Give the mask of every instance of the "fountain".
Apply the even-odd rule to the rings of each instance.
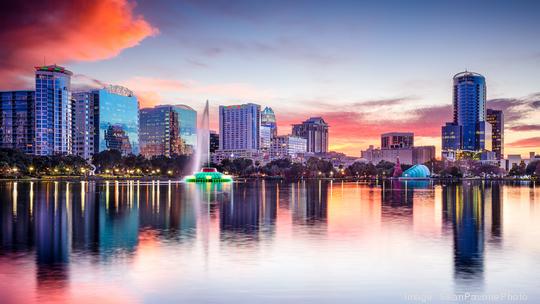
[[[197,133],[197,146],[194,157],[193,156],[192,169],[193,175],[186,176],[183,181],[190,182],[229,182],[233,179],[229,176],[218,172],[216,168],[210,167],[210,160],[209,117],[209,103],[207,99]]]

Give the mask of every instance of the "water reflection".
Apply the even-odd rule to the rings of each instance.
[[[255,265],[265,262],[253,258],[285,243],[288,247],[280,247],[288,256],[279,258],[290,267],[296,264],[286,259],[299,253],[298,243],[308,244],[316,255],[318,250],[339,255],[349,251],[355,254],[343,257],[349,264],[366,260],[382,263],[379,254],[392,254],[392,243],[402,244],[405,254],[409,243],[418,243],[419,249],[436,247],[438,255],[447,252],[453,258],[447,263],[453,268],[451,285],[459,291],[483,290],[486,286],[486,254],[492,250],[503,250],[506,227],[503,189],[510,189],[498,183],[466,182],[462,184],[434,185],[429,182],[412,182],[394,181],[376,185],[320,181],[306,181],[291,183],[266,181],[228,184],[186,184],[170,181],[115,181],[105,182],[84,181],[80,182],[0,182],[0,257],[0,272],[8,261],[33,259],[38,294],[48,290],[67,290],[71,282],[84,275],[78,271],[126,264],[129,271],[149,248],[172,248],[173,253],[161,253],[155,258],[176,261],[177,257],[192,252],[202,255],[205,265],[194,270],[211,276],[217,254],[232,258],[241,268],[248,258]],[[537,188],[531,187],[520,190],[533,210],[537,197]],[[407,265],[394,264],[392,272],[386,270],[389,277],[402,271]],[[425,265],[425,259],[413,260],[421,270]],[[329,263],[339,263],[330,256],[322,259]],[[351,245],[341,247],[343,240]],[[364,274],[359,268],[354,274]]]

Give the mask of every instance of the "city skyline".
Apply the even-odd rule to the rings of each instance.
[[[305,2],[291,4],[254,2],[214,3],[210,6],[207,2],[156,3],[148,1],[102,1],[88,6],[83,15],[78,4],[57,4],[56,14],[46,19],[41,5],[9,4],[2,11],[4,29],[0,41],[9,47],[2,49],[1,90],[32,90],[32,69],[43,62],[61,64],[75,73],[72,78],[73,88],[102,87],[102,83],[119,84],[132,89],[144,106],[163,104],[187,104],[199,112],[207,98],[212,102],[211,128],[217,130],[217,106],[252,102],[270,107],[274,110],[280,135],[288,134],[291,125],[313,116],[322,116],[330,126],[330,149],[353,155],[377,142],[381,133],[396,131],[414,132],[418,145],[435,145],[440,152],[440,126],[452,118],[452,75],[466,69],[485,75],[488,90],[486,107],[505,112],[505,154],[525,154],[540,147],[540,127],[536,122],[540,117],[540,94],[537,88],[540,45],[537,29],[540,23],[535,16],[540,4],[530,1],[515,7],[508,3],[480,2],[469,4],[469,10],[458,10],[459,4],[419,2],[408,3],[388,2],[382,6],[344,1],[330,7],[322,2],[312,6]],[[37,39],[38,35],[55,38],[55,44]],[[37,25],[27,26],[23,20],[39,20]],[[462,33],[464,20],[472,33]],[[9,42],[15,37],[25,37],[14,44]],[[415,20],[414,13],[423,14],[422,20]],[[369,14],[380,16],[376,20]]]

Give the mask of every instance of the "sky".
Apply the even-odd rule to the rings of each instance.
[[[160,104],[186,104],[201,112],[206,100],[211,103],[211,127],[217,129],[217,106],[250,102],[272,107],[276,114],[279,134],[289,134],[293,123],[298,123],[312,116],[322,116],[330,125],[330,149],[356,156],[370,145],[380,146],[380,133],[394,131],[413,131],[416,145],[435,145],[439,155],[441,126],[451,120],[452,76],[464,70],[475,71],[486,76],[488,107],[505,111],[505,154],[526,154],[530,151],[540,151],[540,1],[310,1],[206,1],[114,0],[92,1],[31,1],[0,3],[0,90],[33,89],[33,67],[45,63],[62,65],[74,72],[73,87],[77,89],[113,84],[123,85],[134,91],[144,107]]]

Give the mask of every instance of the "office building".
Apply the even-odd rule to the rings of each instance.
[[[56,65],[36,67],[35,78],[35,147],[34,154],[39,155],[72,154],[72,120],[71,79],[72,73],[64,68]]]
[[[178,114],[173,106],[169,106],[168,105],[151,108],[140,109],[140,142],[141,154],[148,158],[156,156],[165,156],[169,157],[176,154],[180,154],[181,150],[181,143],[179,134],[180,130],[179,126]]]
[[[139,104],[137,99],[133,92],[126,88],[121,86],[109,86],[101,89],[73,93],[73,125],[74,153],[86,159],[91,158],[93,154],[110,149],[115,149],[120,151],[124,155],[139,153]]]
[[[277,127],[276,118],[273,110],[269,107],[265,107],[263,111],[261,113],[261,126],[268,127],[269,129],[270,127],[272,139],[273,138],[277,136]]]
[[[34,154],[35,120],[35,91],[7,91],[5,92],[0,92],[0,148],[7,148],[16,149],[26,153]]]
[[[178,115],[179,135],[183,143],[184,148],[184,152],[193,151],[197,146],[197,112],[192,108],[186,105],[171,105],[175,111]]]
[[[487,109],[486,121],[490,123],[492,128],[492,151],[495,152],[497,159],[499,160],[504,158],[504,113],[500,110]]]
[[[210,153],[215,153],[218,149],[219,151],[219,135],[218,133],[214,131],[210,131],[209,135],[210,149],[209,147]]]
[[[324,121],[322,117],[312,117],[300,124],[293,124],[292,135],[304,138],[307,140],[307,153],[328,153],[329,139],[328,132],[329,128],[328,124]]]
[[[476,73],[466,71],[456,74],[453,78],[453,121],[442,127],[442,154],[443,158],[450,158],[455,157],[460,154],[459,151],[465,151],[471,153],[476,153],[488,151],[492,150],[492,125],[486,121],[486,84],[484,76]],[[459,147],[457,145],[459,140]]]
[[[267,152],[270,150],[272,142],[273,136],[272,132],[273,132],[271,127],[267,126],[262,126],[261,124],[260,131],[260,148],[262,152]]]
[[[274,159],[288,158],[294,160],[303,158],[306,152],[307,148],[307,140],[304,138],[290,135],[276,136],[272,141],[271,154],[271,158]]]
[[[241,153],[246,151],[253,152],[258,152],[260,149],[260,123],[261,119],[260,110],[260,106],[255,104],[251,103],[247,104],[228,106],[220,106],[219,109],[219,137],[220,150]]]
[[[409,148],[414,146],[414,134],[410,132],[391,132],[389,133],[385,133],[381,135],[381,149],[392,149]]]
[[[367,150],[361,151],[361,158],[369,162],[376,164],[382,161],[386,161],[395,163],[399,157],[400,163],[409,165],[422,164],[435,158],[435,146],[414,146],[414,133],[410,132],[390,132],[381,135],[381,148],[375,148],[371,145]]]

